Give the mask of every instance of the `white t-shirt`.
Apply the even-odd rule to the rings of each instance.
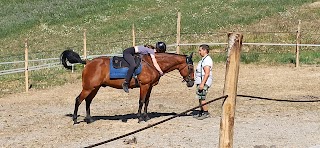
[[[205,73],[203,68],[206,66],[209,66],[210,68],[210,73],[208,78],[205,84],[206,84],[210,87],[212,84],[213,79],[212,72],[213,63],[212,58],[208,55],[204,57],[202,57],[202,58],[199,62],[196,69],[195,76],[195,84],[201,84],[201,82],[204,78]]]

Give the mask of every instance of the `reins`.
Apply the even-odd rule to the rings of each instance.
[[[191,71],[189,67],[191,64],[186,63],[188,64],[182,68],[183,70],[186,66],[188,69],[188,73],[187,80],[184,79],[183,81],[188,81],[186,82],[192,81],[191,78],[190,73],[191,75]]]
[[[155,70],[158,71],[155,67],[143,59],[141,60],[144,62],[149,66]]]

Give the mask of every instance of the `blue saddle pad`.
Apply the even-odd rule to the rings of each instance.
[[[125,78],[128,70],[129,69],[128,67],[120,68],[114,68],[113,63],[112,61],[114,60],[110,59],[110,78],[112,79],[116,79]],[[138,75],[141,73],[142,69],[142,64],[141,64],[137,67],[139,68],[136,68],[133,74],[133,76]]]

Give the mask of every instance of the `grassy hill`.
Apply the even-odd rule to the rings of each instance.
[[[24,60],[24,40],[28,38],[30,59],[40,59],[58,57],[61,52],[69,47],[82,54],[83,44],[83,30],[87,29],[87,47],[89,55],[113,53],[121,53],[123,49],[132,45],[132,23],[136,28],[137,44],[153,44],[157,41],[163,41],[170,45],[176,42],[176,28],[177,12],[182,12],[181,29],[182,34],[181,39],[183,43],[195,43],[226,42],[226,32],[233,31],[238,31],[244,34],[244,42],[295,43],[295,36],[298,20],[302,21],[302,43],[309,44],[319,43],[320,34],[317,30],[320,22],[320,3],[313,0],[189,0],[134,0],[130,1],[118,0],[70,0],[66,1],[58,0],[0,0],[0,62],[17,61]],[[246,46],[244,50],[251,50],[241,58],[245,63],[256,62],[268,63],[273,62],[292,63],[294,47],[260,46]],[[45,88],[51,85],[58,85],[79,79],[79,73],[74,74],[66,73],[64,69],[33,71],[31,80],[34,88]],[[1,90],[6,93],[21,89],[17,88],[23,81],[23,74],[0,76]],[[309,52],[302,52],[302,62],[309,64],[320,63],[319,49],[314,47],[305,47],[304,50]],[[186,46],[181,49],[185,53],[195,50],[196,46]],[[215,54],[213,58],[217,61],[223,61],[225,54]],[[213,46],[214,50],[223,51],[224,46]],[[0,66],[1,69],[5,69],[19,65]],[[168,50],[174,50],[173,46]],[[278,54],[281,50],[282,54]]]
[[[145,0],[133,1],[89,0],[70,0],[66,1],[56,0],[15,0],[7,1],[1,0],[0,12],[2,16],[0,34],[1,55],[8,55],[12,54],[12,50],[17,51],[22,49],[23,45],[23,39],[28,38],[30,46],[30,52],[42,51],[46,52],[54,50],[58,50],[59,52],[67,47],[74,47],[81,51],[82,45],[82,38],[83,30],[87,28],[88,49],[101,51],[96,53],[120,52],[125,48],[131,45],[131,28],[134,23],[136,27],[137,38],[146,38],[157,37],[150,39],[137,39],[138,44],[153,43],[158,40],[164,41],[170,44],[175,42],[176,24],[177,12],[180,11],[182,15],[181,29],[186,35],[182,36],[182,41],[193,42],[210,42],[218,39],[214,37],[197,37],[187,35],[189,33],[214,33],[224,31],[235,31],[243,29],[250,31],[296,31],[297,20],[295,20],[291,26],[282,26],[284,21],[290,21],[290,19],[310,19],[305,16],[298,17],[298,11],[303,5],[307,5],[313,2],[314,0],[237,0],[233,1],[223,0],[210,0],[206,1],[196,0],[186,0],[182,1],[168,0]],[[269,29],[261,28],[252,29],[247,27],[267,18],[279,16],[285,18],[281,22],[273,21]],[[314,13],[320,13],[317,10],[307,12]]]

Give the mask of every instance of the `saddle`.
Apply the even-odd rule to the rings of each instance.
[[[123,57],[115,56],[112,58],[112,63],[114,68],[118,69],[119,68],[129,67],[129,65]],[[141,62],[141,58],[139,54],[135,54],[134,56],[134,60],[137,66],[136,68],[138,68]]]
[[[125,60],[123,57],[115,56],[110,59],[110,78],[113,79],[120,79],[125,78],[128,70],[129,65]],[[133,74],[133,78],[135,78],[136,80],[137,81],[136,76],[141,73],[142,69],[141,60],[141,58],[139,54],[135,54],[137,55],[134,55],[134,59],[137,66]]]

